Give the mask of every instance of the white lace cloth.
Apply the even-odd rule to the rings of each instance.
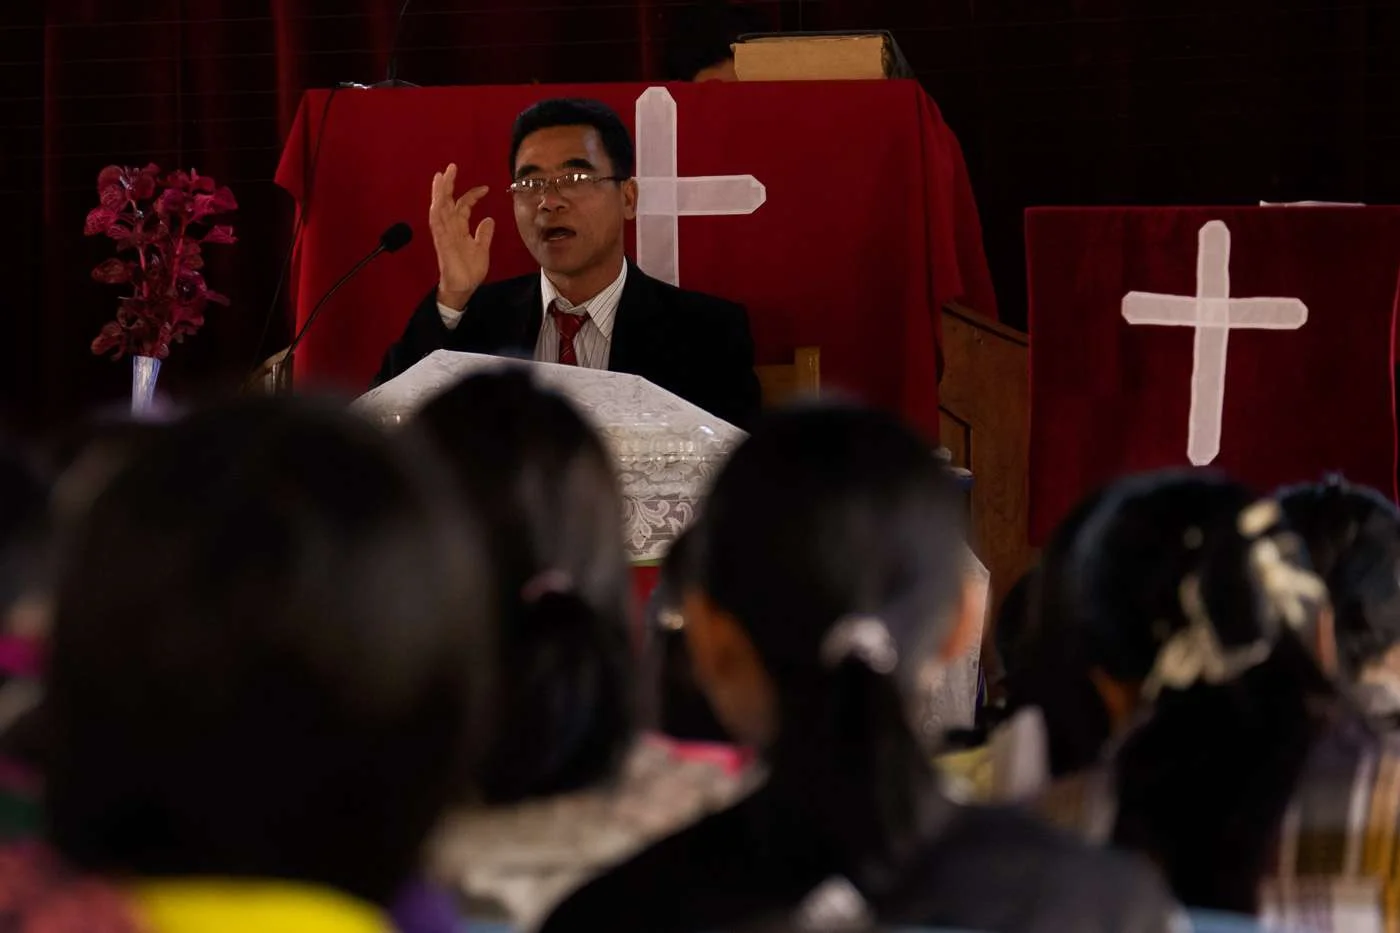
[[[513,367],[528,367],[538,381],[570,399],[597,429],[614,456],[623,492],[626,545],[634,562],[661,560],[674,540],[691,521],[722,464],[744,438],[744,432],[638,376],[612,372],[439,349],[398,377],[368,392],[355,403],[358,410],[384,425],[402,424],[433,397],[467,376]],[[978,688],[981,633],[989,581],[987,569],[968,551],[967,569],[983,604],[978,614],[979,623],[962,656],[929,671],[921,688],[920,728],[929,736],[973,725]]]
[[[737,773],[714,761],[684,758],[674,743],[654,737],[640,739],[614,785],[508,807],[458,811],[443,822],[430,845],[431,874],[467,896],[472,914],[491,920],[506,919],[522,932],[535,929],[561,901],[585,882],[658,840],[732,804],[756,787],[763,775],[754,767]]]
[[[626,545],[634,562],[659,560],[694,516],[696,508],[722,463],[745,436],[741,430],[635,375],[441,350],[429,355],[400,376],[368,392],[355,403],[357,409],[386,426],[404,422],[433,397],[467,376],[508,367],[528,367],[538,381],[572,400],[596,428],[614,455],[624,497]]]

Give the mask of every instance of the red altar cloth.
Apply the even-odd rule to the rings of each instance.
[[[1222,220],[1231,231],[1230,296],[1296,298],[1308,305],[1308,321],[1299,330],[1233,330],[1229,333],[1220,454],[1211,465],[1265,492],[1280,484],[1317,479],[1330,470],[1394,495],[1396,482],[1396,426],[1394,408],[1394,330],[1400,262],[1400,208],[1296,208],[1033,208],[1026,215],[1030,305],[1032,421],[1030,467],[1031,537],[1038,544],[1081,497],[1124,472],[1187,464],[1187,429],[1191,395],[1194,329],[1188,327],[1129,324],[1122,316],[1122,300],[1129,291],[1195,296],[1199,231],[1208,221]]]
[[[754,174],[767,188],[767,202],[750,216],[684,217],[680,220],[680,285],[741,301],[749,307],[759,363],[790,362],[796,346],[820,346],[823,384],[904,414],[933,436],[937,432],[936,338],[941,305],[955,298],[986,314],[996,314],[979,222],[960,147],[930,98],[912,81],[668,85],[677,103],[678,165],[680,175]],[[329,108],[293,282],[298,324],[328,287],[374,245],[382,229],[401,219],[414,224],[416,239],[401,253],[379,259],[329,304],[296,356],[297,379],[363,390],[415,305],[436,279],[436,265],[425,218],[432,175],[451,161],[459,163],[459,187],[480,183],[493,186],[476,217],[496,217],[491,279],[524,274],[534,267],[515,230],[509,196],[509,134],[515,114],[536,100],[556,96],[590,96],[610,104],[632,129],[636,100],[648,85],[455,87],[338,92]],[[322,129],[328,91],[310,91],[305,97],[279,166],[277,181],[303,204],[307,171]]]

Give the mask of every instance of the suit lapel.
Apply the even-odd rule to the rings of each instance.
[[[449,338],[448,348],[479,353],[533,356],[542,322],[540,276],[536,274],[486,286],[483,294],[473,298],[469,315]]]
[[[508,335],[510,344],[533,357],[542,325],[542,294],[539,274],[526,277],[528,279],[512,298],[508,323],[510,330]]]
[[[649,363],[654,363],[659,358],[657,342],[660,335],[656,325],[658,311],[655,298],[655,282],[629,261],[628,274],[619,303],[614,327],[608,370],[646,376]]]

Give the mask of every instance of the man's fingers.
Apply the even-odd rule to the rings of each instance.
[[[432,204],[435,208],[440,206],[449,208],[453,205],[456,170],[455,164],[450,164],[447,169],[434,175],[432,186]]]
[[[427,213],[429,225],[435,236],[444,229],[451,212],[444,206],[444,202],[440,196],[437,179],[435,179],[434,190],[434,196]]]
[[[478,186],[469,190],[459,198],[456,199],[454,206],[459,213],[465,212],[469,214],[471,210],[489,191],[489,187],[485,186]]]
[[[452,182],[445,172],[439,172],[434,175],[432,187],[432,203],[451,203],[453,192]]]
[[[478,226],[474,239],[478,247],[484,250],[489,250],[494,235],[495,225],[494,219],[489,217],[482,220]]]

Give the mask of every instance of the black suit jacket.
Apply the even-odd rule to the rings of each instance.
[[[753,346],[745,307],[706,294],[680,289],[648,276],[630,264],[614,322],[609,365],[611,371],[638,375],[737,426],[748,428],[760,407],[760,388],[754,371]],[[373,384],[377,385],[395,377],[437,349],[532,358],[543,320],[540,274],[534,274],[480,286],[472,296],[457,327],[450,331],[441,321],[434,289],[418,306],[399,341],[389,348]]]

